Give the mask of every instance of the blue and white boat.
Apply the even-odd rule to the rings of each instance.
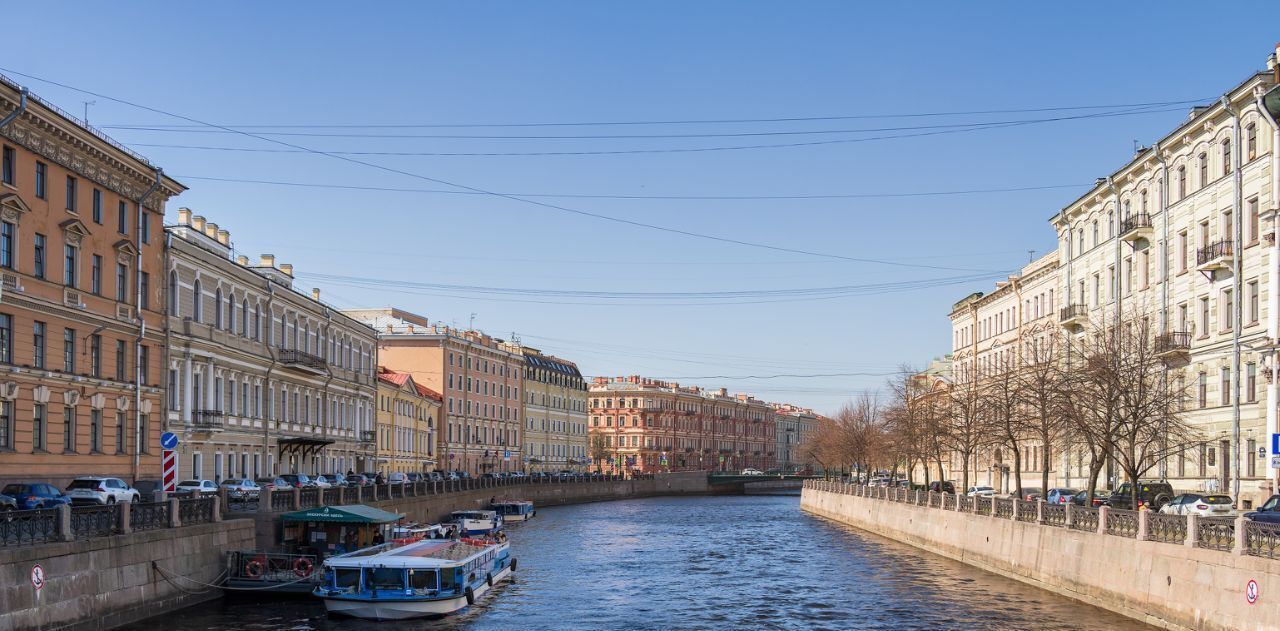
[[[424,540],[404,545],[389,543],[330,558],[324,561],[325,575],[321,584],[312,593],[322,599],[330,614],[373,620],[400,620],[423,617],[438,617],[456,612],[474,604],[497,584],[510,577],[518,562],[510,556],[509,543],[502,536],[498,539]]]
[[[456,526],[460,536],[484,535],[494,534],[503,528],[503,516],[492,510],[468,510],[451,512],[451,520]]]
[[[537,514],[532,501],[524,500],[500,500],[491,504],[491,508],[501,516],[505,522],[512,522],[527,521]]]

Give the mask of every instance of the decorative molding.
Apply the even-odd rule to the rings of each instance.
[[[41,385],[43,386],[38,386],[33,389],[33,400],[38,403],[47,404],[50,397],[50,392],[48,387]]]
[[[105,407],[106,397],[101,393],[95,393],[89,400],[91,408],[97,410],[101,410]]]
[[[128,397],[121,396],[116,398],[116,410],[123,412],[128,410],[130,406],[130,402]]]
[[[63,392],[63,404],[69,406],[77,406],[80,400],[80,391],[68,390]]]

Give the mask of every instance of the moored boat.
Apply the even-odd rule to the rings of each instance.
[[[503,517],[494,510],[466,510],[451,512],[451,521],[456,525],[458,533],[462,536],[483,535],[493,534],[502,529],[503,523]]]
[[[513,522],[526,521],[536,515],[536,511],[534,507],[533,502],[525,500],[509,500],[500,500],[491,504],[491,508],[501,516],[505,522],[509,521]]]
[[[330,558],[324,562],[325,573],[323,581],[312,593],[323,599],[328,613],[371,620],[399,620],[422,617],[437,617],[453,613],[472,605],[515,570],[518,562],[510,556],[509,542],[493,539],[464,538],[460,540],[442,540],[428,539],[406,544],[389,543]]]

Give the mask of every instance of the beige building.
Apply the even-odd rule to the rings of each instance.
[[[575,363],[542,352],[537,349],[517,344],[509,344],[507,348],[524,356],[524,413],[525,433],[522,445],[524,462],[528,470],[553,472],[564,470],[580,471],[586,468],[588,454],[587,409],[587,385]]]
[[[376,452],[377,470],[382,472],[421,473],[434,470],[436,463],[436,423],[440,413],[442,398],[440,394],[414,381],[411,375],[380,367],[378,371],[377,442]]]
[[[809,464],[801,456],[798,448],[811,434],[815,429],[820,416],[812,410],[788,404],[776,404],[771,404],[773,411],[773,422],[776,427],[776,444],[775,453],[776,463],[779,468],[788,470]]]

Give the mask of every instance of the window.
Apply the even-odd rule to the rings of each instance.
[[[46,331],[46,324],[36,320],[33,324],[33,362],[32,364],[34,368],[43,369],[45,365]]]
[[[143,244],[150,244],[150,216],[144,211],[140,210],[139,222],[140,234],[140,239]]]
[[[64,329],[64,362],[63,371],[70,374],[75,372],[75,351],[76,333],[74,329]]]
[[[1184,165],[1178,167],[1177,172],[1177,187],[1179,198],[1180,199],[1186,198],[1187,190],[1186,166]]]
[[[1246,234],[1244,235],[1248,243],[1253,244],[1258,242],[1260,231],[1259,202],[1258,198],[1254,197],[1246,201]]]
[[[77,287],[78,281],[78,248],[68,244],[64,246],[64,285],[73,288]]]
[[[1254,363],[1248,363],[1246,366],[1246,373],[1245,394],[1246,402],[1251,403],[1256,402],[1257,398],[1256,388],[1257,384],[1257,365]]]
[[[1224,177],[1230,174],[1232,170],[1233,161],[1231,140],[1227,139],[1222,144],[1222,174]]]
[[[13,434],[12,401],[0,401],[0,449],[13,449]]]
[[[1209,299],[1206,297],[1200,299],[1200,323],[1201,338],[1208,337],[1209,331],[1210,314]]]
[[[38,198],[45,199],[47,195],[47,165],[42,162],[37,162],[35,174],[35,193]]]
[[[34,405],[33,414],[32,437],[32,452],[43,451],[47,448],[45,440],[46,432],[46,426],[45,405],[38,403]]]
[[[127,440],[125,430],[125,413],[119,410],[116,414],[116,443],[117,449],[116,453],[121,454],[126,453],[127,447]]]
[[[75,411],[74,407],[68,406],[64,406],[63,411],[64,420],[63,427],[64,440],[63,451],[69,453],[74,453],[76,449],[75,444],[75,435],[76,431],[75,422]]]
[[[1245,316],[1249,324],[1256,324],[1259,319],[1259,302],[1258,281],[1251,281],[1246,285],[1247,309]]]
[[[94,188],[92,195],[92,219],[95,223],[100,225],[102,224],[103,196],[101,189]]]
[[[12,351],[12,316],[5,314],[0,314],[0,363],[12,363],[13,358]]]
[[[215,328],[219,329],[223,328],[223,317],[221,305],[222,305],[222,292],[219,287],[215,292],[214,312],[215,320],[214,324]]]
[[[101,295],[101,284],[102,258],[99,254],[92,255],[91,280],[91,292],[95,295]]]
[[[97,334],[90,335],[90,374],[94,377],[101,377],[101,336]]]
[[[197,278],[193,285],[193,304],[192,319],[198,323],[202,321],[202,293],[200,281]]]
[[[167,295],[169,314],[175,316],[179,315],[178,302],[179,304],[178,285],[178,279],[176,271],[171,271],[169,275],[169,279]]]
[[[1197,394],[1198,398],[1198,404],[1201,409],[1207,407],[1207,373],[1201,372],[1198,376],[1198,390]]]
[[[149,444],[149,414],[138,414],[138,430],[140,438],[137,448],[137,453],[145,454],[149,452],[148,444]]]
[[[127,302],[128,290],[128,266],[122,263],[117,263],[116,278],[116,300],[120,302]]]
[[[1096,220],[1092,222],[1092,241],[1091,245],[1095,248],[1098,244],[1099,240],[1099,226]]]
[[[1199,175],[1199,184],[1200,188],[1206,187],[1209,182],[1209,163],[1207,154],[1202,152],[1198,155]]]
[[[1222,331],[1231,331],[1234,326],[1234,295],[1232,289],[1223,289],[1220,304],[1223,310],[1220,314],[1221,323],[1220,327]]]
[[[77,212],[77,179],[71,176],[67,176],[66,181],[66,210],[73,212]]]
[[[1253,477],[1257,476],[1256,465],[1258,459],[1256,453],[1257,447],[1255,438],[1246,440],[1246,450],[1244,455],[1247,464],[1246,473],[1246,477]]]
[[[41,234],[36,234],[34,242],[34,275],[39,278],[44,278],[45,274],[46,260],[46,236]]]
[[[149,273],[145,272],[141,272],[139,280],[140,300],[140,309],[150,309],[149,302]]]
[[[1229,405],[1231,402],[1231,372],[1229,368],[1225,367],[1220,369],[1221,393],[1220,401],[1222,405]]]
[[[101,410],[95,409],[91,409],[90,422],[90,449],[91,453],[100,453],[102,450],[102,438],[101,434],[102,430],[102,414]]]
[[[116,340],[116,364],[115,379],[118,381],[125,381],[127,374],[127,361],[126,342],[123,340]]]
[[[9,269],[13,269],[14,265],[14,256],[15,252],[14,248],[16,228],[15,224],[8,222],[0,222],[0,267]]]
[[[143,345],[138,345],[139,359],[139,367],[140,371],[139,376],[139,382],[143,385],[149,385],[149,350],[147,346]]]
[[[1245,127],[1245,142],[1246,160],[1253,160],[1257,155],[1257,129],[1256,124],[1251,123]]]
[[[4,184],[15,185],[15,166],[16,158],[15,151],[12,147],[4,146],[3,151],[2,168],[0,168],[0,179]]]
[[[127,205],[125,201],[119,201],[118,206],[117,229],[120,234],[128,234],[127,211]]]

